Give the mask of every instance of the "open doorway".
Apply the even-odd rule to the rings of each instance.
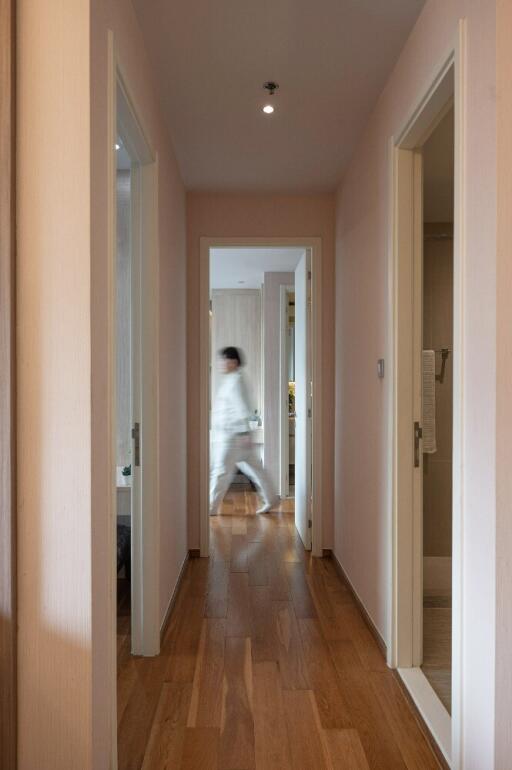
[[[116,142],[116,228],[117,232],[116,273],[116,480],[116,555],[117,581],[117,625],[118,649],[126,646],[131,650],[131,568],[132,494],[133,462],[132,431],[133,427],[132,410],[132,254],[131,246],[132,230],[132,203],[131,188],[132,160],[119,135]]]
[[[422,669],[430,684],[448,712],[451,713],[452,595],[452,540],[453,408],[453,213],[454,205],[454,109],[451,105],[422,148],[423,174],[423,344],[422,377],[423,399],[422,408],[423,430],[423,644]]]
[[[319,388],[320,369],[317,364],[319,329],[318,316],[315,312],[315,286],[319,292],[319,242],[313,238],[313,243],[213,242],[203,245],[202,293],[208,315],[202,312],[201,339],[203,410],[201,414],[201,426],[206,438],[201,465],[201,555],[208,555],[209,532],[212,521],[210,514],[209,485],[210,474],[217,478],[216,465],[219,449],[219,433],[215,417],[215,403],[223,376],[219,370],[218,352],[230,346],[241,350],[244,359],[243,374],[248,394],[248,432],[252,446],[251,461],[257,471],[248,473],[243,462],[236,464],[221,504],[213,507],[221,516],[254,514],[261,503],[261,473],[265,476],[272,491],[272,513],[291,521],[306,549],[321,550],[320,515],[315,516],[315,493],[319,500],[320,490],[314,484],[320,465],[319,437],[320,409],[312,396]],[[315,518],[318,526],[315,538]]]
[[[459,698],[461,690],[460,644],[461,618],[458,612],[461,583],[460,560],[461,494],[461,320],[461,243],[457,236],[462,216],[461,178],[462,136],[460,130],[461,66],[458,48],[432,80],[432,85],[394,142],[393,163],[394,194],[393,285],[393,417],[392,430],[393,568],[392,641],[388,662],[397,669],[448,762],[456,755],[460,734]]]
[[[157,171],[155,158],[139,121],[125,82],[114,60],[113,65],[116,86],[112,103],[112,214],[111,357],[111,416],[112,434],[111,459],[113,514],[112,570],[114,578],[112,588],[113,652],[117,670],[121,672],[130,655],[155,656],[160,650],[158,559],[158,298]],[[124,703],[119,690],[117,720],[122,721]]]

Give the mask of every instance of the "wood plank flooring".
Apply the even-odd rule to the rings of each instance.
[[[266,516],[254,516],[255,500],[252,492],[229,493],[220,516],[211,519],[211,557],[190,560],[163,643],[160,657],[136,659],[129,654],[129,636],[119,639],[119,770],[285,770],[398,770],[402,768],[425,770],[440,767],[392,672],[387,669],[379,648],[367,628],[346,586],[341,582],[330,559],[314,559],[304,551],[294,525],[292,505],[285,502],[277,512]]]
[[[423,660],[422,669],[430,684],[447,710],[451,715],[451,687],[452,671],[451,656],[452,634],[452,618],[451,595],[429,595],[424,598],[423,621]]]

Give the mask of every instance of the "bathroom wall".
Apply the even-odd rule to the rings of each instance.
[[[131,318],[131,266],[130,243],[130,170],[117,170],[117,260],[116,271],[117,305],[116,310],[117,320],[117,466],[131,465],[131,367],[130,344]]]
[[[446,361],[443,383],[436,381],[436,433],[437,451],[433,454],[424,454],[423,518],[424,524],[424,557],[451,557],[452,549],[452,433],[453,411],[453,356],[451,352]],[[453,348],[453,239],[438,236],[453,233],[452,223],[425,223],[424,256],[423,348],[430,349]],[[436,562],[426,561],[425,568],[426,588],[435,586],[429,586],[430,568]],[[436,372],[440,374],[442,362],[439,352],[436,356]]]

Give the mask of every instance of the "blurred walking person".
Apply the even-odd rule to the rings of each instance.
[[[256,512],[260,514],[269,513],[276,498],[266,471],[258,462],[254,450],[249,428],[249,423],[252,413],[249,402],[247,387],[242,369],[243,363],[241,352],[235,347],[226,347],[219,352],[219,360],[222,373],[222,380],[214,403],[212,424],[216,437],[210,480],[210,515],[216,515],[235,474],[237,468],[255,484],[262,499],[262,507]]]

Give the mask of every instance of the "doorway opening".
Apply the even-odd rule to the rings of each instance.
[[[242,241],[202,239],[201,288],[201,390],[202,400],[201,423],[202,446],[201,469],[201,556],[209,555],[210,528],[223,525],[209,513],[218,513],[222,516],[252,516],[269,499],[272,504],[269,513],[294,524],[304,547],[315,555],[321,554],[320,512],[317,503],[320,491],[313,480],[319,478],[320,460],[319,442],[320,404],[313,397],[319,389],[320,374],[318,341],[320,333],[315,290],[319,293],[320,245],[318,238],[303,242],[292,239],[270,241],[247,239]],[[248,463],[241,456],[228,470],[229,477],[218,499],[217,488],[226,453],[226,435],[219,423],[217,403],[230,376],[222,373],[224,359],[217,354],[229,346],[241,351],[245,366],[240,368],[247,393],[247,439],[252,446]],[[213,507],[210,511],[210,476],[214,482]]]
[[[116,140],[116,277],[116,510],[116,556],[117,578],[117,626],[118,648],[126,646],[131,650],[131,572],[132,558],[131,547],[132,515],[134,464],[132,441],[132,382],[133,378],[132,323],[132,198],[131,194],[132,160],[120,136]]]
[[[423,316],[422,399],[423,529],[423,642],[422,671],[447,711],[451,714],[452,567],[453,367],[453,228],[454,180],[454,109],[451,105],[422,148],[423,174],[423,275],[422,296]]]
[[[456,756],[460,738],[459,700],[461,689],[460,648],[461,629],[460,604],[461,576],[460,570],[461,408],[461,244],[459,236],[462,214],[461,177],[462,141],[461,124],[462,42],[458,42],[449,60],[436,72],[429,89],[392,145],[394,191],[392,289],[393,388],[392,393],[392,538],[393,598],[391,612],[391,640],[388,662],[398,670],[448,763]]]

